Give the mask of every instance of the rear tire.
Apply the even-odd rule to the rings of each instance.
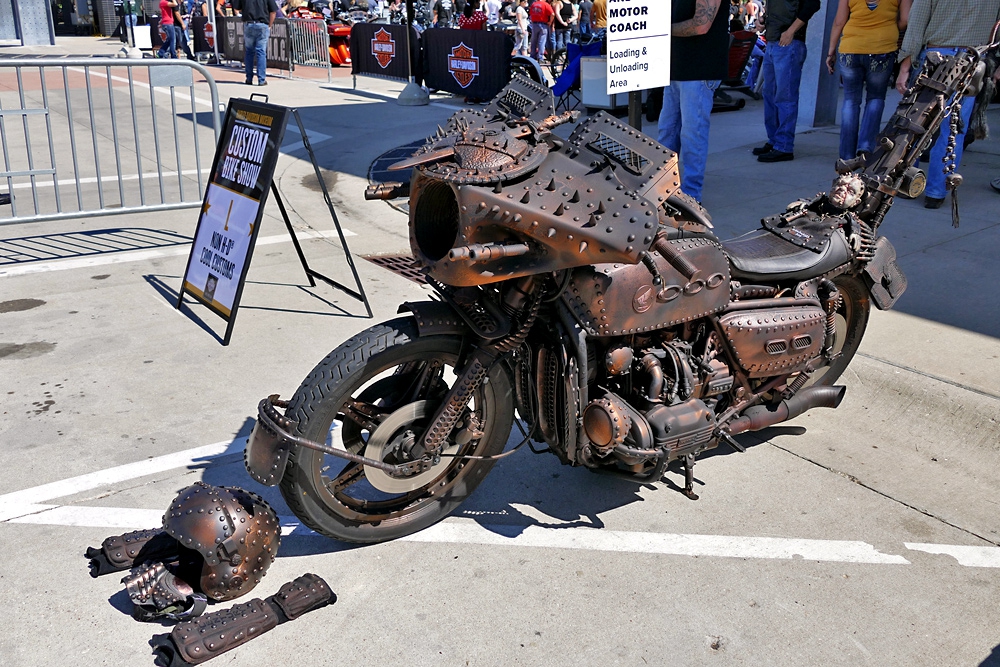
[[[298,422],[297,432],[306,438],[391,463],[405,462],[412,442],[418,441],[453,380],[462,349],[462,337],[446,335],[421,336],[411,318],[400,318],[372,327],[343,343],[314,368],[291,399],[287,415]],[[430,470],[409,478],[390,477],[386,473],[308,448],[293,448],[279,489],[294,514],[316,532],[346,542],[373,543],[398,538],[421,530],[446,517],[470,495],[493,466],[495,462],[445,457]],[[511,384],[505,371],[496,364],[489,373],[489,380],[473,396],[462,418],[463,428],[456,428],[442,449],[449,454],[489,456],[502,452],[511,430],[513,416]]]
[[[870,297],[868,288],[861,278],[852,276],[843,275],[835,278],[834,282],[841,294],[841,303],[837,311],[837,331],[833,349],[841,354],[831,365],[821,368],[815,372],[806,386],[829,386],[836,383],[853,359],[860,345],[867,326],[870,312]]]

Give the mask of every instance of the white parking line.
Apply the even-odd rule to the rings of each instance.
[[[942,554],[954,557],[961,565],[971,567],[983,567],[1000,568],[1000,548],[959,545],[949,545],[918,543],[905,543],[906,548],[933,554]]]
[[[408,541],[550,548],[692,556],[789,560],[798,557],[805,560],[833,562],[906,565],[910,562],[901,556],[880,553],[871,545],[863,542],[763,537],[648,533],[582,528],[550,528],[538,526],[484,526],[468,520],[450,520],[401,539]]]
[[[57,260],[13,266],[9,268],[0,268],[0,278],[20,276],[38,273],[125,263],[175,256],[187,255],[190,251],[188,244],[167,248],[137,251],[124,251],[120,253]],[[297,230],[296,234],[300,240],[338,237],[336,230],[325,230],[316,232]],[[256,246],[263,246],[292,241],[288,234],[257,238]],[[347,229],[342,229],[345,237],[356,236],[356,234]]]
[[[786,560],[799,559],[811,561],[863,564],[907,565],[911,562],[901,555],[883,553],[867,542],[769,537],[652,533],[574,527],[556,528],[531,525],[486,525],[467,518],[454,517],[400,540],[412,542],[561,549],[703,557]],[[173,469],[205,464],[218,457],[241,452],[245,439],[239,438],[230,442],[223,442],[160,456],[6,494],[0,496],[0,523],[106,528],[124,531],[158,526],[162,518],[162,510],[152,509],[45,504],[52,500],[96,489],[109,489],[114,484]],[[1000,568],[1000,548],[941,544],[903,543],[907,549],[951,556],[963,567]],[[281,517],[283,535],[318,536],[293,517]]]

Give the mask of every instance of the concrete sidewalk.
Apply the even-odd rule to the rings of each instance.
[[[554,457],[534,457],[526,450],[500,464],[445,528],[479,536],[465,542],[433,536],[358,549],[309,535],[289,523],[278,561],[254,595],[269,596],[283,582],[309,570],[328,578],[342,599],[336,606],[280,628],[218,661],[242,665],[468,665],[688,664],[859,665],[990,664],[1000,653],[1000,620],[995,613],[1000,568],[967,565],[944,553],[1000,553],[997,489],[1000,485],[1000,311],[995,284],[1000,271],[1000,197],[987,184],[1000,173],[1000,108],[989,113],[998,137],[974,144],[963,159],[962,226],[953,230],[948,209],[925,210],[921,201],[898,200],[881,231],[895,244],[910,287],[893,312],[873,312],[860,353],[844,377],[848,396],[839,410],[815,410],[789,424],[740,439],[751,451],[738,457],[720,447],[697,466],[702,501],[692,503],[666,485],[634,485],[559,466]],[[6,474],[0,479],[0,595],[13,609],[0,632],[0,665],[45,666],[70,661],[114,665],[152,664],[146,641],[161,629],[132,622],[116,577],[87,578],[82,551],[110,534],[153,524],[178,489],[196,480],[252,487],[289,518],[280,494],[250,481],[240,455],[260,398],[273,392],[288,397],[311,368],[348,336],[395,315],[398,302],[426,298],[424,289],[362,258],[356,260],[376,317],[366,320],[361,304],[322,284],[309,289],[274,203],[269,201],[231,346],[218,344],[223,322],[192,301],[173,309],[198,209],[0,227],[0,455]],[[448,96],[434,96],[430,107],[402,108],[394,103],[402,84],[361,78],[355,91],[347,71],[336,71],[334,84],[269,76],[267,89],[245,87],[241,70],[211,67],[224,99],[260,92],[301,111],[354,256],[408,253],[407,217],[386,203],[363,200],[369,164],[378,154],[429,134],[461,104]],[[763,166],[749,152],[764,140],[761,103],[750,101],[744,110],[714,116],[704,200],[722,239],[745,233],[793,200],[829,188],[838,140],[836,127],[800,131],[794,162]],[[652,535],[739,537],[862,544],[905,565],[662,554],[629,547]],[[311,165],[290,142],[276,169],[276,179],[314,268],[348,284],[351,279]],[[165,240],[155,248],[41,262],[14,260],[7,244],[30,237],[56,237],[86,229],[95,232],[141,229]],[[50,53],[115,52],[121,44],[91,38],[62,38]],[[581,532],[614,543],[604,551],[569,545]],[[910,548],[915,543],[952,544],[950,552]],[[185,462],[157,467],[168,453]]]

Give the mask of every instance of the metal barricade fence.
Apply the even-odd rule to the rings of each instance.
[[[332,82],[332,69],[329,50],[330,42],[326,21],[311,19],[288,19],[289,32],[292,60],[292,69],[299,66],[324,68],[327,72],[327,81]]]
[[[37,59],[0,59],[0,142],[3,160],[0,176],[0,194],[10,194],[10,206],[0,206],[0,225],[17,223],[147,211],[159,211],[199,206],[221,128],[217,87],[210,73],[196,61],[100,58],[41,58]],[[206,86],[196,85],[195,71],[205,79]]]

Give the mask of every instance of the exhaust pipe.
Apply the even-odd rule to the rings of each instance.
[[[818,407],[837,408],[840,404],[846,391],[846,386],[834,386],[824,387],[810,387],[799,391],[790,398],[781,402],[775,409],[771,409],[767,406],[756,406],[747,409],[742,416],[732,422],[728,429],[730,435],[735,435],[749,431],[757,431],[797,417],[807,411]]]

